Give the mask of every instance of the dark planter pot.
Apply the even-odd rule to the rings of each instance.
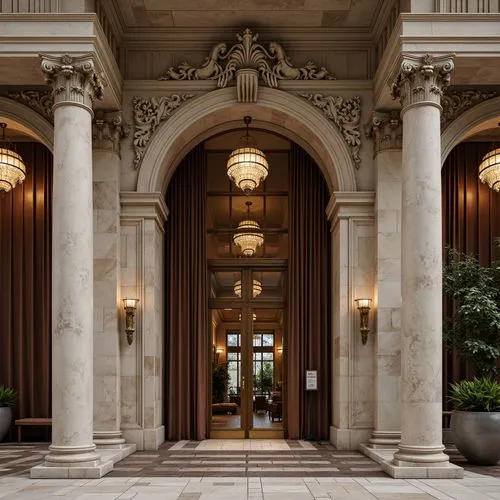
[[[8,432],[11,425],[12,417],[12,411],[10,407],[6,406],[0,406],[0,443],[4,439]]]
[[[477,412],[453,411],[451,419],[451,430],[454,442],[457,448],[470,463],[480,465],[496,465],[500,459],[500,412]]]

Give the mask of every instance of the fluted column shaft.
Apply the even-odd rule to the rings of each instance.
[[[49,453],[45,458],[46,465],[63,466],[93,466],[100,460],[93,442],[93,224],[92,201],[92,143],[91,138],[92,106],[93,98],[101,96],[102,88],[94,70],[92,59],[88,57],[73,58],[68,56],[59,57],[43,56],[42,68],[53,87],[54,97],[53,245],[52,368],[52,403],[53,411],[52,442]]]
[[[402,351],[401,440],[398,451],[394,454],[394,464],[402,466],[444,466],[448,461],[448,456],[443,453],[442,434],[442,247],[441,189],[440,100],[442,88],[448,85],[453,63],[449,56],[439,58],[406,56],[392,92],[402,101],[403,139],[402,182],[402,313],[401,317]]]

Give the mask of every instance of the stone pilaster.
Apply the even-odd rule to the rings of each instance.
[[[120,199],[119,195],[120,181],[120,140],[129,133],[129,128],[124,122],[120,111],[108,111],[97,110],[92,126],[93,155],[94,266],[94,443],[101,447],[123,447],[125,441],[120,430],[121,422],[120,402],[121,398],[120,369],[120,322],[121,302],[120,297]]]
[[[403,58],[399,73],[392,88],[393,98],[399,98],[402,105],[403,132],[402,175],[402,266],[401,351],[402,360],[401,415],[401,441],[391,464],[387,464],[386,470],[396,477],[459,477],[463,470],[449,464],[449,457],[443,453],[442,430],[442,243],[441,191],[440,99],[443,89],[449,84],[453,63],[452,56],[433,57],[429,55],[421,57],[408,55]]]
[[[377,275],[377,305],[375,347],[375,423],[373,432],[369,442],[372,447],[396,447],[400,440],[400,401],[401,367],[400,313],[401,301],[401,181],[402,143],[402,122],[399,116],[399,110],[386,113],[374,113],[371,126],[371,136],[375,144],[376,190]]]
[[[31,469],[31,477],[100,477],[112,468],[112,461],[102,462],[93,442],[93,245],[91,122],[93,101],[102,97],[103,87],[90,54],[79,57],[42,55],[42,69],[53,89],[54,99],[53,243],[52,310],[52,408],[52,443],[43,465]]]

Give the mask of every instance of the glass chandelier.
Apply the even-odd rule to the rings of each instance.
[[[252,291],[253,299],[262,293],[262,286],[261,282],[255,279],[253,279],[252,287]],[[233,288],[235,295],[241,298],[242,294],[242,285],[241,280],[238,280],[234,283]]]
[[[233,240],[234,244],[240,247],[244,256],[250,257],[255,255],[257,248],[264,244],[264,237],[260,229],[258,222],[250,219],[250,209],[252,202],[248,201],[246,202],[247,208],[247,219],[243,220],[238,224],[237,231],[233,236]]]
[[[269,168],[267,160],[263,152],[257,148],[249,133],[249,125],[251,122],[251,116],[245,116],[244,121],[246,125],[246,135],[242,138],[240,146],[230,154],[227,164],[227,174],[232,181],[242,190],[247,194],[258,187],[260,183],[266,179]]]
[[[0,146],[0,191],[8,192],[18,184],[22,183],[25,179],[26,169],[25,165],[20,155],[11,149],[5,140],[5,130],[8,124],[4,123],[0,123],[0,128],[2,128],[2,138]]]
[[[500,148],[495,148],[484,156],[479,166],[479,178],[481,182],[488,184],[490,188],[494,189],[496,191],[500,191]]]

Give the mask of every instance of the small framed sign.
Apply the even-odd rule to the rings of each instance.
[[[309,391],[317,390],[317,371],[315,370],[306,370],[306,390]]]

